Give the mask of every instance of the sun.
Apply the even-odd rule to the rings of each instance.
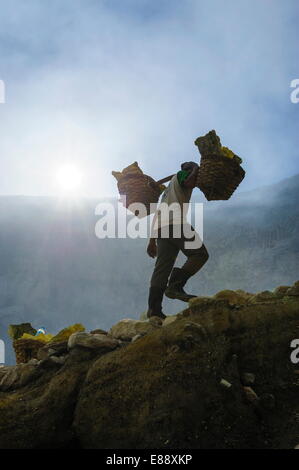
[[[57,172],[56,176],[56,180],[59,186],[62,191],[71,193],[79,190],[82,184],[82,173],[77,167],[68,164],[61,167]]]

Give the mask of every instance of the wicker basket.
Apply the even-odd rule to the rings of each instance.
[[[13,345],[15,352],[16,358],[16,362],[17,364],[30,362],[30,360],[34,358],[36,359],[37,357],[38,350],[45,345],[45,343],[41,341],[28,339],[19,339],[13,341]]]
[[[147,215],[151,214],[151,209],[150,205],[157,203],[163,189],[157,182],[150,177],[146,175],[142,174],[127,174],[122,177],[118,182],[118,189],[121,196],[126,196],[125,207],[128,208],[132,204],[137,203],[141,203],[145,206]],[[134,215],[141,217],[141,214],[134,213]]]
[[[228,200],[233,194],[244,178],[245,176],[245,172],[241,166],[233,159],[229,159],[226,157],[213,155],[211,158],[207,157],[202,157],[197,180],[197,185],[205,195],[206,199],[210,201],[213,200]]]
[[[112,175],[117,179],[118,191],[121,196],[121,200],[126,208],[130,210],[130,204],[141,203],[145,206],[146,214],[135,210],[131,213],[140,218],[146,216],[153,212],[161,194],[165,188],[162,183],[169,181],[174,176],[172,175],[161,180],[156,181],[149,176],[145,175],[139,167],[137,161],[132,164],[121,172],[112,172]]]
[[[222,154],[222,149],[220,140],[215,131],[211,131],[206,136],[198,138],[195,143],[201,154],[201,161],[198,174],[197,183],[197,187],[204,193],[207,200],[228,200],[233,194],[244,178],[246,173],[240,164],[241,160],[236,154],[233,158],[228,158]]]

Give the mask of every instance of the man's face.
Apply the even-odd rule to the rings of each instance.
[[[186,162],[181,165],[181,169],[187,171],[191,172],[193,168],[194,165],[193,162]]]

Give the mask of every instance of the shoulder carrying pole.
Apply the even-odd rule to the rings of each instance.
[[[173,178],[174,174],[171,175],[157,181],[158,184],[162,184],[167,182],[171,180]]]

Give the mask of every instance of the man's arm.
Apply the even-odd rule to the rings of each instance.
[[[150,238],[149,241],[147,248],[147,253],[151,258],[155,258],[157,255],[157,248],[156,239],[154,238]]]
[[[151,226],[151,230],[149,242],[147,247],[147,251],[148,255],[152,258],[155,258],[157,255],[157,248],[156,239],[154,236],[154,229],[157,217],[157,211],[156,211],[153,218]]]

